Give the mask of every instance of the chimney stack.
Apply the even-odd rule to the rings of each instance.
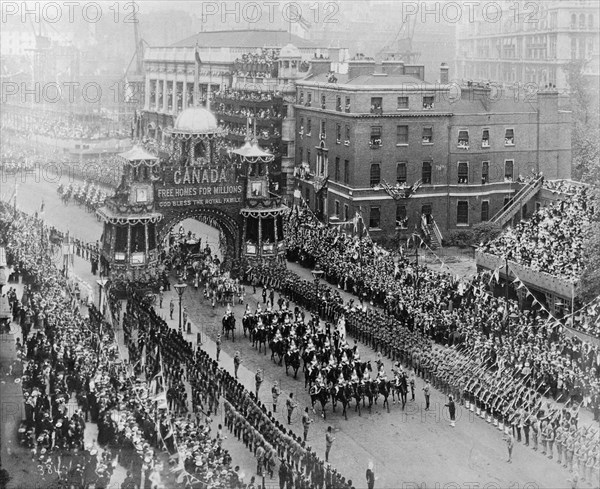
[[[440,83],[443,84],[448,84],[449,82],[449,68],[448,66],[445,62],[441,64],[440,71]]]
[[[376,64],[374,59],[357,59],[349,61],[348,66],[348,79],[351,80],[359,76],[364,75],[370,75],[376,72]]]

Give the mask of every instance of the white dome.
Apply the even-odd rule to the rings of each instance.
[[[291,44],[288,44],[282,48],[279,54],[279,58],[301,58],[301,54],[300,51],[297,47],[290,43]]]
[[[192,108],[188,108],[181,112],[177,118],[173,130],[175,132],[198,133],[213,133],[218,131],[218,123],[216,117],[208,110],[202,107],[194,107]]]

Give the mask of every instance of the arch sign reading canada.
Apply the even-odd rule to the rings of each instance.
[[[104,207],[97,211],[104,223],[101,258],[102,273],[116,284],[138,283],[156,283],[161,270],[161,244],[176,225],[186,219],[192,218],[218,229],[221,234],[221,250],[224,268],[230,270],[244,265],[272,260],[284,261],[285,252],[283,217],[288,211],[279,197],[269,193],[269,165],[274,160],[274,156],[258,147],[257,141],[249,136],[244,146],[234,151],[226,151],[222,143],[224,134],[212,113],[204,108],[194,107],[182,111],[169,133],[173,148],[168,158],[161,159],[138,146],[119,156],[124,168],[121,184],[113,197],[107,199]]]

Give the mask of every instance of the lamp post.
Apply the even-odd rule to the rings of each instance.
[[[99,287],[99,295],[98,308],[101,313],[102,311],[102,291],[108,280],[103,278],[101,278],[96,281]]]
[[[187,286],[187,284],[183,283],[179,283],[174,285],[174,287],[178,295],[179,299],[179,326],[178,328],[180,333],[182,333],[182,297],[185,290]]]
[[[318,290],[319,282],[323,275],[324,275],[324,271],[320,269],[320,267],[318,263],[317,263],[314,268],[311,272],[315,280],[315,307],[319,312],[318,295]]]

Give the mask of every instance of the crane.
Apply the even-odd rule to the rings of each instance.
[[[413,51],[412,42],[417,16],[415,15],[411,15],[404,19],[394,37],[377,53],[376,58],[391,59],[398,57],[408,64],[417,62],[420,57],[421,53],[417,51]]]

